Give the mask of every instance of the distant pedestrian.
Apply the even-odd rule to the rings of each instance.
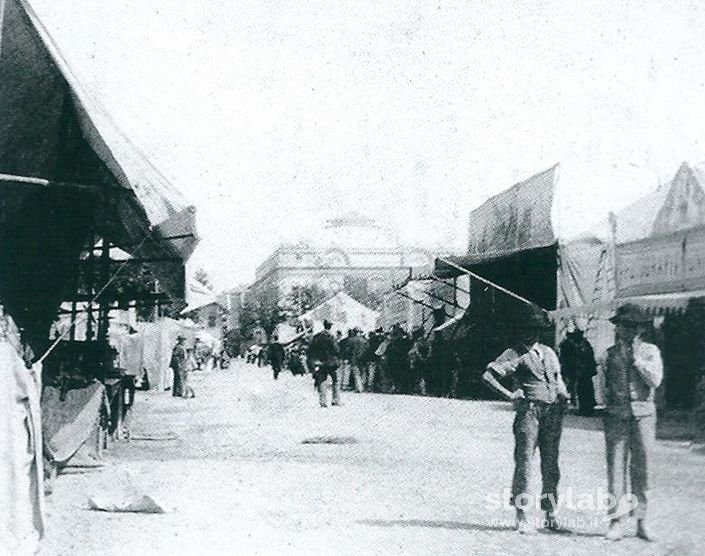
[[[378,329],[368,334],[367,347],[365,357],[365,367],[364,379],[365,389],[371,392],[375,390],[375,380],[378,362],[378,357],[376,353],[384,339],[383,329]]]
[[[343,373],[342,387],[348,387],[350,376],[352,376],[354,390],[359,393],[363,391],[364,386],[362,376],[362,370],[365,364],[365,359],[367,348],[367,341],[361,333],[357,329],[351,330],[351,335],[348,339],[346,347],[347,355],[347,365]]]
[[[210,349],[206,343],[202,341],[200,337],[196,337],[193,350],[194,358],[195,356],[196,368],[197,370],[201,370],[204,365],[207,361],[210,355]]]
[[[279,343],[278,336],[274,335],[268,347],[268,356],[270,364],[273,370],[273,376],[274,380],[277,380],[282,368],[283,363],[285,359],[285,351],[283,346]]]
[[[412,347],[409,353],[409,359],[411,374],[414,384],[414,388],[422,395],[427,395],[427,385],[429,380],[430,346],[425,337],[423,329],[419,328],[414,331],[412,336],[413,342]]]
[[[339,371],[341,382],[340,386],[341,390],[346,390],[350,388],[349,380],[350,378],[350,359],[348,347],[349,343],[355,333],[352,329],[348,329],[347,336],[342,337],[341,335],[337,335],[340,362]]]
[[[615,316],[610,319],[616,326],[616,342],[608,351],[605,373],[606,397],[606,410],[604,422],[607,456],[608,489],[612,499],[618,503],[609,509],[610,524],[606,539],[617,541],[623,537],[623,519],[627,512],[633,512],[637,519],[637,537],[651,542],[653,538],[646,525],[647,495],[649,486],[648,459],[655,443],[656,413],[654,401],[656,388],[660,385],[663,375],[663,365],[659,348],[645,339],[644,334],[648,330],[651,319],[641,307],[633,304],[625,304],[617,309]],[[636,507],[627,503],[627,478],[629,478],[631,494],[636,497]]]
[[[184,336],[179,334],[177,337],[176,344],[172,352],[170,363],[170,367],[173,372],[173,379],[172,396],[179,397],[183,396],[183,384],[187,352],[184,344],[185,338]]]
[[[340,404],[340,399],[338,378],[337,371],[339,364],[339,350],[337,341],[334,335],[331,333],[332,323],[326,320],[324,322],[324,330],[313,336],[308,349],[309,368],[313,371],[314,383],[319,395],[319,402],[322,407],[328,407],[327,395],[325,383],[329,376],[332,381],[332,405],[336,406]]]
[[[406,333],[400,325],[395,325],[392,330],[389,344],[387,348],[386,355],[387,365],[392,383],[390,390],[397,393],[410,393],[410,379],[409,358],[410,342]]]
[[[552,326],[545,313],[536,309],[528,308],[520,325],[521,333],[516,346],[506,350],[494,361],[489,364],[483,378],[492,388],[514,403],[515,417],[513,429],[515,438],[514,458],[515,462],[511,502],[516,509],[517,531],[526,534],[535,533],[536,529],[527,518],[526,510],[530,507],[531,500],[529,490],[532,459],[537,446],[540,452],[543,488],[540,500],[541,509],[546,512],[545,526],[552,530],[560,529],[555,513],[558,506],[559,450],[565,401],[569,396],[561,375],[558,357],[550,347],[539,342],[541,332]],[[497,378],[512,377],[513,389],[508,391]]]
[[[455,362],[452,347],[445,337],[442,331],[433,331],[431,338],[431,349],[430,364],[432,368],[432,372],[429,377],[431,384],[431,392],[435,395],[443,397],[453,397],[454,389],[453,371]]]
[[[195,349],[186,349],[186,358],[183,365],[182,378],[182,397],[187,398],[195,398],[195,393],[191,385],[190,380],[192,373],[197,367],[195,353]]]
[[[265,349],[264,345],[257,345],[256,358],[256,362],[258,367],[262,367],[265,363],[266,350]]]
[[[594,410],[595,400],[593,377],[598,373],[593,349],[580,327],[567,334],[565,340],[561,343],[559,348],[562,373],[572,399],[577,406],[578,414],[585,416],[591,416]]]

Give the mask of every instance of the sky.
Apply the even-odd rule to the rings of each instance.
[[[352,211],[368,215],[394,230],[403,244],[424,246],[447,254],[466,250],[468,214],[491,195],[560,162],[553,221],[559,238],[576,235],[673,176],[682,162],[705,161],[705,4],[697,0],[604,2],[564,0],[526,2],[492,1],[335,1],[126,0],[30,0],[85,89],[110,111],[112,120],[197,207],[201,242],[188,268],[205,268],[219,290],[252,281],[256,267],[280,244],[313,238],[325,219]]]

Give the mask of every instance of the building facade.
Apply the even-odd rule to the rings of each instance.
[[[330,294],[344,291],[358,298],[380,298],[396,285],[408,279],[410,275],[428,272],[434,263],[431,254],[423,249],[400,246],[392,234],[370,219],[354,214],[328,220],[321,231],[312,239],[293,245],[281,245],[256,269],[256,278],[249,290],[260,290],[274,287],[283,298],[296,286],[313,285]]]

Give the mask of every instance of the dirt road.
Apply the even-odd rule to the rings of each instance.
[[[590,508],[589,501],[605,487],[604,441],[599,420],[569,416],[564,429],[561,462],[564,523],[572,532],[560,535],[543,533],[528,538],[512,531],[512,511],[502,506],[512,471],[512,411],[506,404],[401,396],[343,393],[343,407],[319,409],[310,380],[284,373],[278,382],[272,380],[270,370],[240,363],[228,370],[195,374],[196,399],[174,399],[166,393],[141,393],[135,410],[134,441],[114,444],[102,470],[61,475],[49,503],[48,534],[42,555],[134,554],[447,554],[697,554],[705,543],[702,493],[705,488],[705,457],[678,444],[660,442],[653,460],[652,526],[660,541],[651,545],[632,537],[615,544],[603,540],[604,512]],[[162,515],[104,513],[86,510],[87,495],[124,492],[128,485],[155,497],[172,511]]]

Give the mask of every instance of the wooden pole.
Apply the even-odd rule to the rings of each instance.
[[[92,315],[93,306],[92,302],[94,291],[95,256],[94,250],[95,248],[95,233],[93,228],[89,235],[89,251],[87,268],[88,267],[86,286],[88,299],[87,310],[86,335],[85,341],[91,341],[93,337],[93,313]]]
[[[499,291],[508,295],[524,303],[540,310],[546,313],[549,313],[549,311],[539,306],[535,303],[479,275],[448,260],[440,257],[438,260],[465,274],[475,278],[479,281],[484,283]]]

